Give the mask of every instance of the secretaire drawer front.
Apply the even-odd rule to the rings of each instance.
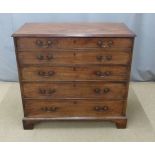
[[[32,51],[27,52],[29,51],[18,52],[19,63],[22,64],[41,64],[56,65],[60,64],[63,65],[82,64],[122,64],[126,65],[130,63],[130,61],[131,53],[129,49],[119,50],[94,50],[90,49],[92,50],[54,50],[48,51],[44,50]]]
[[[132,39],[130,38],[18,38],[17,41],[17,46],[18,50],[25,49],[43,49],[60,48],[64,48],[68,49],[73,48],[131,48],[132,46]]]
[[[126,93],[127,85],[124,83],[114,83],[94,82],[53,82],[50,82],[46,83],[24,83],[23,86],[23,92],[24,98],[52,98],[50,99],[59,98],[91,98],[110,99],[122,99],[126,97]]]
[[[21,70],[21,76],[22,80],[27,81],[75,81],[86,80],[84,81],[90,80],[94,80],[113,81],[121,81],[128,80],[129,68],[124,66],[112,66],[114,67],[108,66],[102,66],[98,65],[100,66],[89,66],[75,67],[73,66],[67,67],[58,66],[60,67],[49,66],[29,67],[23,67]]]
[[[95,100],[26,100],[24,101],[25,105],[25,116],[28,117],[94,117],[111,116],[120,116],[122,113],[124,102],[125,101],[113,101]]]

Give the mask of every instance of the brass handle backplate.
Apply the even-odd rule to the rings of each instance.
[[[38,75],[42,77],[50,77],[54,75],[56,73],[53,71],[47,71],[49,72],[42,71],[38,71]]]
[[[56,91],[56,89],[39,89],[39,93],[43,95],[51,95],[55,93]]]
[[[96,71],[95,74],[96,75],[100,77],[110,76],[111,74],[111,72],[109,71],[104,72],[98,71]]]
[[[49,60],[53,59],[53,55],[51,54],[46,55],[40,54],[38,54],[37,57],[38,60]]]
[[[58,107],[43,107],[40,109],[44,112],[56,112],[58,109]]]
[[[101,89],[99,88],[95,88],[94,91],[96,94],[100,94],[101,93]]]
[[[95,109],[94,110],[98,112],[104,112],[109,110],[108,106],[97,106],[93,108]]]
[[[108,61],[112,60],[112,56],[110,55],[103,56],[101,55],[97,55],[96,58],[98,61]]]
[[[47,48],[51,47],[53,43],[52,42],[51,40],[44,41],[40,40],[36,40],[36,45],[40,48]]]
[[[105,93],[107,93],[111,90],[108,88],[104,88],[103,91]]]
[[[113,43],[113,41],[111,40],[99,40],[97,43],[97,45],[101,48],[107,48],[112,47]]]
[[[111,90],[108,88],[104,88],[103,90],[99,88],[95,88],[94,91],[96,94],[107,93]]]

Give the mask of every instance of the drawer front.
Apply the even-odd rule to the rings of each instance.
[[[121,116],[123,109],[124,101],[113,101],[93,100],[24,100],[25,114],[26,117],[93,117],[112,116]]]
[[[74,48],[121,48],[131,48],[132,46],[132,39],[130,38],[17,38],[17,48],[18,50],[25,49],[43,49],[60,48],[67,48],[65,49]]]
[[[21,74],[22,80],[27,81],[64,81],[71,81],[90,80],[96,80],[115,81],[123,81],[128,80],[129,76],[128,69],[129,71],[129,68],[124,66],[112,66],[114,67],[108,66],[93,66],[85,67],[87,66],[79,67],[52,67],[54,66],[48,67],[41,66],[37,67],[23,67],[21,70]]]
[[[49,98],[53,99],[58,98],[91,98],[110,99],[122,99],[126,97],[127,91],[127,85],[124,83],[114,83],[94,82],[47,82],[45,83],[24,83],[23,86],[23,92],[24,98],[45,98],[43,99]]]
[[[58,65],[62,65],[83,64],[122,64],[126,65],[130,63],[131,53],[129,49],[124,49],[126,50],[52,50],[48,51],[44,50],[32,51],[25,51],[16,53],[18,54],[19,63],[22,65],[25,64],[39,64]]]

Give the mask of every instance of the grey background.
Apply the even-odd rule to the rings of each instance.
[[[135,32],[137,36],[135,40],[135,44],[134,48],[132,68],[131,75],[131,80],[138,81],[155,81],[155,14],[93,14],[55,14],[51,14],[0,14],[0,81],[18,81],[18,77],[14,49],[13,44],[13,40],[11,37],[12,33],[18,29],[22,25],[26,22],[123,22],[127,24],[129,28],[130,28]]]

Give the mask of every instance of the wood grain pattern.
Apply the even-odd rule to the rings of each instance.
[[[88,64],[86,65],[93,64],[101,64],[112,65],[110,64],[117,65],[125,65],[130,64],[131,56],[131,50],[129,49],[123,49],[103,50],[94,50],[91,49],[87,50],[55,50],[45,51],[47,50],[27,51],[19,52],[18,54],[20,65],[28,64],[35,65],[33,64],[50,65],[81,65]]]
[[[93,80],[98,81],[127,81],[129,77],[128,72],[128,67],[124,66],[113,66],[115,67],[107,66],[103,66],[97,65],[99,66],[79,66],[65,66],[67,67],[59,66],[58,67],[52,66],[34,66],[32,67],[26,66],[22,68],[21,67],[21,72],[22,80],[25,81],[89,81]]]
[[[18,38],[17,41],[17,45],[19,50],[25,49],[29,50],[38,49],[56,49],[54,48],[63,49],[68,49],[85,48],[123,48],[131,48],[132,46],[132,39],[128,38]]]
[[[24,98],[37,98],[44,99],[51,98],[49,99],[62,98],[89,98],[108,99],[125,99],[127,94],[126,93],[126,84],[124,83],[116,83],[92,82],[49,82],[51,83],[48,82],[44,83],[25,83],[23,84]]]
[[[115,123],[117,128],[119,129],[123,129],[126,128],[127,124],[127,117],[125,116],[103,116],[101,117],[48,117],[50,118],[44,117],[24,117],[23,120],[23,126],[25,130],[28,130],[33,129],[35,124],[38,123],[52,121],[77,121],[75,122],[80,121],[96,121],[100,122],[107,121]]]
[[[37,37],[43,37],[41,36],[48,37],[86,37],[84,36],[91,37],[133,37],[136,35],[130,30],[128,28],[125,24],[121,23],[26,23],[17,31],[12,35],[15,37],[19,37],[23,36],[30,37],[36,36]]]
[[[24,129],[33,129],[34,124],[42,121],[61,120],[93,120],[97,121],[101,120],[106,121],[111,121],[115,123],[117,128],[126,128],[127,123],[126,112],[128,92],[132,57],[133,46],[135,34],[123,24],[117,23],[90,23],[38,24],[31,23],[23,25],[23,27],[13,34],[14,39],[20,84],[24,113],[23,125]]]
[[[122,109],[124,102],[124,101],[115,101],[95,100],[26,100],[24,101],[25,105],[25,117],[44,117],[48,118],[53,117],[94,117],[113,116],[121,116],[122,114]]]

